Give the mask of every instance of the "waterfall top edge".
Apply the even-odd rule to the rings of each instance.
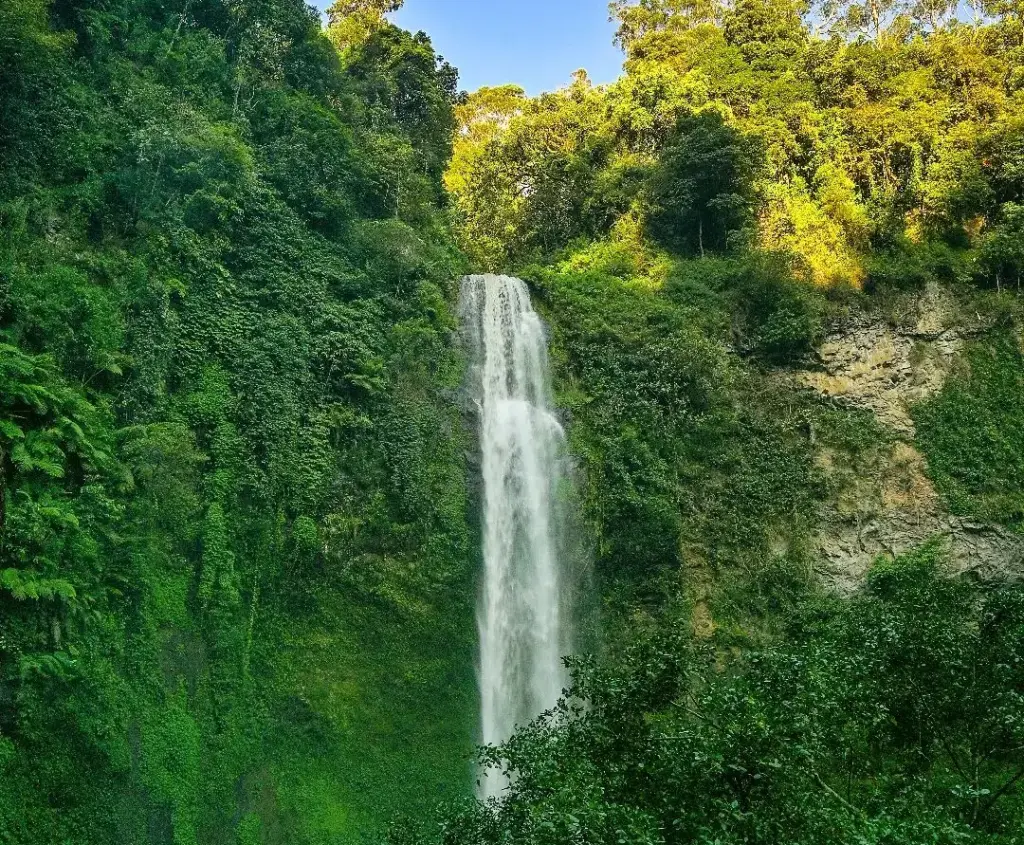
[[[516,282],[526,284],[525,280],[513,275],[503,274],[483,273],[485,274],[468,274],[462,277],[462,282],[471,281],[483,281]]]

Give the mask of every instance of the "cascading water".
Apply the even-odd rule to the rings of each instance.
[[[564,587],[560,551],[562,520],[557,496],[563,479],[564,432],[551,410],[546,343],[541,320],[533,310],[525,283],[507,276],[483,275],[464,278],[461,291],[462,324],[471,348],[473,397],[479,418],[483,489],[483,587],[478,611],[482,738],[489,745],[508,740],[516,726],[526,723],[556,703],[565,682],[561,657],[569,645],[562,607]],[[507,784],[496,771],[481,779],[481,797],[497,796]]]

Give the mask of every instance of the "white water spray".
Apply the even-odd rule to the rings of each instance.
[[[466,276],[461,289],[462,321],[472,352],[472,386],[479,417],[483,488],[483,587],[478,611],[482,738],[487,745],[508,740],[516,726],[526,723],[556,703],[565,681],[561,657],[569,645],[562,613],[563,585],[559,547],[563,528],[557,493],[563,479],[564,432],[551,410],[546,344],[542,324],[531,304],[526,286],[521,280],[503,276]],[[480,795],[485,798],[499,794],[507,784],[496,771],[481,779]]]

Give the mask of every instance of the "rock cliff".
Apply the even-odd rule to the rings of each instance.
[[[874,560],[883,555],[898,555],[936,536],[945,540],[951,569],[958,572],[970,571],[985,579],[1024,579],[1024,536],[997,525],[984,524],[952,515],[930,481],[926,461],[914,443],[913,406],[940,391],[968,341],[988,328],[981,319],[964,322],[947,291],[932,285],[915,301],[910,318],[897,323],[880,317],[860,317],[827,335],[817,348],[815,365],[790,375],[799,388],[810,389],[842,406],[870,411],[892,440],[853,462],[848,456],[819,445],[816,460],[832,492],[815,543],[821,578],[842,593],[855,589]]]

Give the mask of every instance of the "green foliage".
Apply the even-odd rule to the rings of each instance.
[[[387,128],[411,146],[412,167],[403,175],[403,184],[391,185],[396,203],[409,202],[401,197],[402,190],[432,192],[431,201],[440,199],[440,180],[451,154],[455,124],[452,108],[457,92],[457,71],[435,55],[427,36],[421,33],[414,36],[393,27],[384,27],[360,47],[346,69],[356,80],[357,88],[365,99],[370,124],[379,130]],[[412,174],[423,174],[418,181]]]
[[[777,533],[788,537],[791,547],[784,553],[798,559],[801,539],[814,518],[817,485],[800,404],[789,403],[770,384],[731,361],[721,341],[729,338],[731,295],[741,304],[749,301],[739,288],[781,281],[764,267],[697,262],[680,264],[664,292],[652,291],[639,283],[594,272],[530,270],[553,326],[552,352],[561,376],[559,397],[571,416],[570,441],[583,466],[585,513],[595,536],[598,569],[618,602],[656,607],[665,581],[682,567],[708,568],[720,576],[719,584],[750,584],[752,593],[723,598],[722,612],[738,616],[759,612],[756,582],[764,576]],[[763,342],[761,352],[782,349]],[[717,317],[707,314],[710,307],[721,309]]]
[[[686,253],[704,255],[706,250],[720,252],[730,246],[753,219],[754,181],[758,167],[758,144],[724,123],[718,112],[704,112],[695,116],[682,118],[667,141],[650,184],[648,225],[654,239]]]
[[[1024,273],[1024,205],[1008,201],[1001,209],[1001,220],[993,229],[986,233],[982,241],[980,251],[980,259],[986,279],[1001,291],[1003,287],[1012,285],[1019,294],[1021,287],[1021,280]]]
[[[937,546],[929,545],[905,557],[876,565],[863,592],[847,601],[806,599],[781,642],[731,658],[670,628],[643,638],[614,663],[574,662],[572,696],[498,748],[484,749],[481,760],[513,775],[512,785],[500,799],[448,810],[439,822],[397,828],[389,841],[400,843],[564,842],[571,839],[599,843],[825,843],[839,841],[881,843],[1015,842],[1021,825],[1020,779],[1021,658],[1024,604],[1019,588],[990,592],[937,574]]]
[[[454,284],[462,263],[446,224],[441,174],[451,150],[456,77],[423,37],[398,31],[381,18],[395,4],[337,7],[335,16],[374,13],[374,24],[339,56],[311,7],[297,0],[19,2],[0,7],[0,768],[0,838],[3,842],[332,843],[375,829],[391,810],[464,794],[472,715],[470,549],[462,430],[449,394],[460,380],[460,361],[451,344]],[[418,731],[417,743],[382,740]]]
[[[868,260],[866,290],[872,292],[908,290],[923,290],[928,283],[953,283],[969,280],[972,274],[971,257],[943,242],[930,241],[922,244],[902,242],[875,253]]]
[[[1012,332],[1000,332],[988,340],[975,343],[967,356],[961,371],[953,375],[941,393],[916,408],[913,414],[919,431],[917,439],[928,459],[929,473],[955,513],[985,521],[1002,523],[1018,529],[1024,526],[1024,414],[1020,399],[1024,385],[1024,359],[1017,339]]]
[[[770,363],[781,364],[797,361],[809,353],[822,333],[825,302],[820,292],[795,278],[785,254],[753,253],[738,259],[682,262],[675,266],[666,281],[665,290],[668,296],[679,303],[702,309],[706,320],[713,308],[729,314],[733,342],[740,351]]]
[[[957,268],[993,287],[1017,284],[1015,207],[1022,203],[1019,55],[1012,35],[1016,13],[1007,6],[971,22],[955,21],[950,4],[886,2],[805,4],[779,0],[754,0],[733,4],[687,0],[622,0],[611,5],[626,56],[625,75],[611,85],[594,90],[581,76],[561,91],[531,100],[520,95],[502,98],[492,88],[473,96],[459,114],[462,123],[449,180],[469,254],[485,268],[549,259],[579,239],[617,238],[640,248],[637,226],[645,222],[649,237],[667,249],[691,255],[750,246],[791,253],[799,276],[822,286],[863,284],[866,273],[897,275],[902,268],[876,260],[873,249],[909,243],[948,249]]]
[[[723,30],[728,42],[739,47],[747,61],[757,70],[784,69],[802,50],[806,49],[807,36],[801,16],[805,4],[788,0],[742,0],[729,10],[723,21]]]
[[[602,234],[638,193],[645,165],[642,161],[623,162],[617,167],[610,155],[614,140],[603,120],[602,92],[594,87],[583,73],[567,89],[528,102],[518,89],[485,89],[470,96],[458,111],[465,130],[457,136],[453,162],[446,179],[459,212],[461,237],[467,253],[484,266],[498,270],[510,260],[520,261],[561,250],[574,239]]]

